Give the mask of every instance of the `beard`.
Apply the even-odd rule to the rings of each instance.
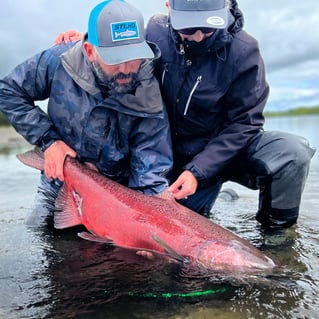
[[[136,88],[138,84],[137,78],[139,74],[131,72],[127,74],[119,73],[114,76],[108,76],[103,70],[99,63],[95,60],[92,64],[97,80],[102,92],[110,94],[115,93],[133,93]],[[131,81],[127,83],[118,83],[117,80],[122,79],[128,79],[130,77]]]

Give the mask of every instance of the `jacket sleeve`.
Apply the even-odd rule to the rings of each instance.
[[[53,140],[59,139],[46,112],[42,110],[39,106],[35,105],[35,101],[43,101],[50,97],[50,88],[56,67],[59,62],[59,56],[67,47],[62,45],[50,49],[34,56],[19,65],[7,76],[0,81],[0,109],[8,119],[17,132],[21,135],[31,144],[41,146],[48,144]]]
[[[172,168],[173,161],[170,130],[166,112],[164,112],[164,118],[147,118],[141,119],[139,124],[132,134],[133,143],[131,149],[131,172],[128,186],[149,195],[157,194],[164,191],[169,186],[169,178]]]
[[[233,79],[222,102],[226,110],[226,120],[219,134],[211,139],[203,151],[196,155],[191,162],[184,167],[192,172],[201,184],[205,184],[218,179],[228,170],[231,164],[245,147],[251,138],[263,128],[264,121],[263,112],[269,93],[269,87],[265,78],[265,74],[264,63],[260,54],[257,42],[251,37],[249,41],[245,38],[247,42],[242,51],[241,56],[236,52],[230,52],[230,56],[234,57],[227,63],[233,63]]]

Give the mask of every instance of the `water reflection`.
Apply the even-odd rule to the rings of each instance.
[[[314,146],[317,150],[317,151],[313,158],[312,162],[312,166],[319,167],[319,141],[317,137],[318,133],[316,128],[318,128],[319,120],[319,115],[306,115],[302,116],[279,117],[267,118],[265,124],[265,130],[277,130],[290,132],[307,138],[309,140],[310,144]]]
[[[25,150],[27,146],[21,145],[0,154],[0,228],[0,318],[110,318],[114,319],[119,318],[191,318],[195,319],[210,318],[249,318],[253,319],[270,318],[317,318],[319,310],[318,287],[319,268],[318,264],[319,252],[319,200],[318,196],[319,182],[319,152],[314,157],[303,197],[298,224],[292,228],[274,235],[262,231],[256,223],[254,216],[257,209],[257,192],[247,190],[239,186],[235,188],[241,198],[237,201],[231,202],[218,200],[211,214],[214,221],[230,229],[262,250],[269,256],[279,261],[283,266],[283,271],[267,277],[245,278],[236,281],[221,277],[190,278],[187,274],[187,270],[173,263],[168,263],[159,257],[151,261],[136,255],[134,251],[123,250],[96,243],[83,240],[76,236],[76,230],[59,232],[48,229],[28,228],[24,224],[24,218],[30,212],[39,178],[38,172],[22,165],[15,158],[15,154]],[[266,128],[285,130],[305,136],[319,149],[317,135],[319,116],[298,118],[281,118],[267,120]],[[207,294],[191,294],[194,292],[207,292]]]
[[[14,255],[11,259],[6,256],[7,265],[1,264],[8,270],[11,264],[16,265],[8,279],[15,278],[16,296],[11,302],[11,314],[16,314],[20,318],[46,318],[136,318],[150,318],[175,318],[176,313],[188,313],[199,312],[197,318],[201,318],[202,311],[224,312],[224,318],[232,318],[230,314],[241,314],[237,318],[266,318],[270,312],[274,318],[288,318],[290,314],[304,298],[306,292],[313,284],[311,280],[305,281],[303,273],[308,269],[300,259],[300,251],[305,252],[298,242],[299,233],[295,232],[294,239],[280,248],[274,246],[266,252],[271,254],[283,264],[289,266],[286,272],[281,272],[265,278],[257,277],[234,282],[222,277],[189,278],[184,270],[178,265],[159,258],[148,260],[136,255],[135,251],[111,247],[103,244],[82,240],[75,235],[80,230],[62,231],[31,229],[25,230],[20,225],[14,233],[20,238],[22,247],[16,248],[23,253],[18,256]],[[193,292],[209,292],[197,295]],[[8,287],[12,294],[14,286]]]
[[[57,232],[52,230],[40,232],[35,230],[33,235],[42,241],[41,248],[43,254],[38,262],[43,266],[33,272],[30,281],[31,286],[27,290],[30,299],[28,304],[20,305],[24,315],[26,311],[31,318],[41,309],[43,318],[88,318],[88,313],[95,313],[98,308],[103,309],[104,315],[107,311],[114,318],[114,312],[119,312],[119,318],[125,315],[130,316],[127,307],[131,310],[139,303],[139,311],[149,314],[144,308],[148,309],[150,303],[154,303],[158,306],[165,304],[165,313],[176,311],[179,306],[179,301],[184,303],[186,298],[191,302],[202,300],[207,296],[212,300],[215,296],[220,299],[233,297],[234,289],[221,282],[211,282],[209,278],[196,280],[179,275],[181,267],[175,263],[168,263],[166,259],[160,258],[148,260],[136,254],[135,250],[126,250],[80,239],[76,237],[77,230]],[[40,278],[40,283],[34,285],[36,278]],[[39,290],[43,294],[40,299],[38,295]],[[194,292],[205,292],[200,296]],[[175,299],[172,303],[166,301],[169,299]]]

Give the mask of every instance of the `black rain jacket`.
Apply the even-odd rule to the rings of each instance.
[[[172,133],[174,156],[174,176],[178,176],[183,170],[188,169],[196,176],[201,186],[212,183],[227,173],[238,156],[253,136],[262,130],[264,122],[263,112],[269,93],[269,87],[265,79],[265,69],[257,41],[243,30],[243,16],[237,5],[236,1],[232,0],[233,8],[229,13],[229,25],[227,29],[217,31],[209,38],[199,43],[183,42],[176,31],[172,29],[168,15],[156,15],[151,18],[147,27],[147,40],[156,43],[161,51],[161,56],[156,67],[156,74],[161,84],[162,95],[168,111]]]

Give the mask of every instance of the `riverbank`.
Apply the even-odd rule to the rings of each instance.
[[[269,111],[265,110],[264,115],[266,118],[269,117],[290,116],[301,115],[312,115],[319,114],[319,106],[314,106],[310,107],[300,107],[288,110],[282,111]],[[0,113],[0,127],[7,127],[11,125],[1,111]]]
[[[24,139],[23,137],[16,132],[12,126],[0,126],[0,152],[3,152],[14,149],[20,149],[29,145]]]
[[[319,114],[319,106],[315,106],[317,107],[301,107],[289,110],[283,111],[275,111],[269,112],[265,111],[264,114],[265,117],[279,117],[286,116],[313,115]]]

